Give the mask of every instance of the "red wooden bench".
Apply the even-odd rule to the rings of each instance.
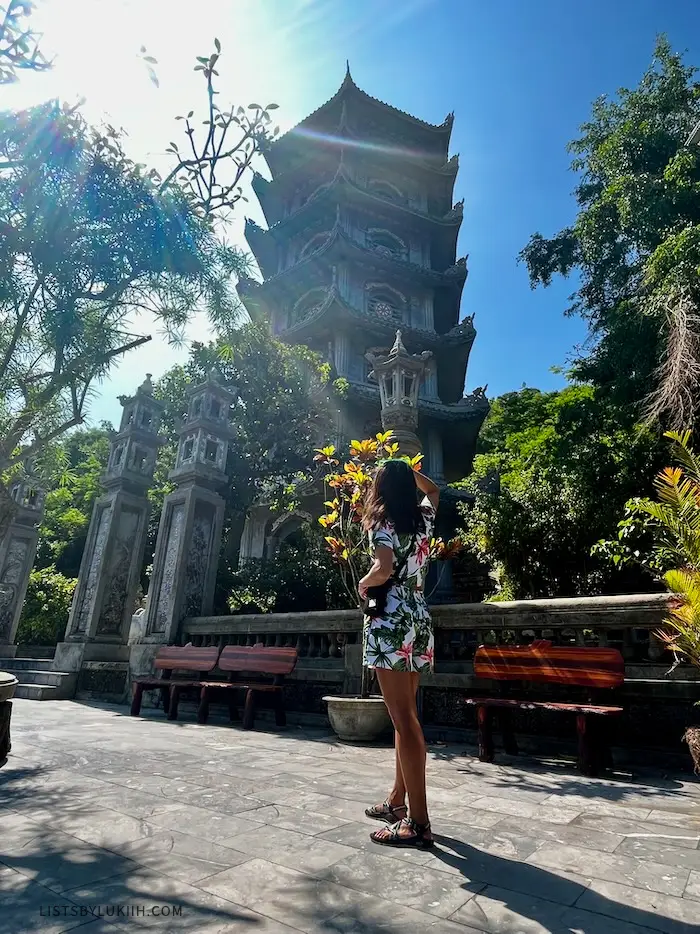
[[[215,668],[219,655],[219,647],[196,647],[188,645],[185,646],[165,646],[159,649],[154,661],[154,670],[160,670],[162,675],[135,679],[133,683],[134,690],[131,711],[131,716],[138,716],[141,709],[143,690],[156,687],[161,689],[163,701],[163,708],[167,713],[168,719],[173,720],[177,718],[177,703],[173,706],[173,699],[177,697],[177,691],[183,687],[199,687],[204,676]],[[173,678],[173,671],[199,672],[199,679]]]
[[[474,671],[476,678],[501,682],[541,683],[588,688],[592,691],[607,691],[620,687],[624,681],[624,662],[620,653],[614,649],[553,646],[550,641],[540,640],[528,646],[481,646],[475,654]],[[579,769],[587,775],[596,775],[603,768],[611,765],[610,753],[601,728],[601,718],[622,714],[623,707],[594,702],[563,703],[551,700],[524,700],[503,696],[499,697],[471,697],[466,699],[465,704],[477,707],[479,751],[480,761],[494,761],[493,711],[498,709],[505,752],[517,755],[517,744],[513,730],[511,717],[513,710],[544,710],[575,715],[577,721]]]
[[[266,693],[273,695],[276,726],[286,726],[286,715],[284,707],[283,690],[283,679],[293,671],[297,662],[297,652],[296,648],[268,647],[258,644],[254,646],[226,646],[221,653],[218,665],[219,671],[231,673],[229,681],[215,681],[203,680],[200,686],[200,701],[197,718],[199,723],[207,722],[209,710],[210,692],[215,689],[223,689],[231,692],[229,699],[229,714],[232,721],[238,718],[234,692],[241,689],[246,691],[242,724],[244,729],[251,729],[254,723],[256,695]],[[176,714],[179,689],[175,685],[172,690],[171,708]],[[272,681],[250,680],[244,675],[269,676]]]

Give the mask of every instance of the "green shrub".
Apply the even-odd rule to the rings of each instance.
[[[303,529],[289,542],[283,542],[274,558],[249,560],[239,569],[230,573],[227,581],[229,610],[233,613],[307,612],[323,610],[349,608],[351,604],[334,565],[319,534],[310,529]]]
[[[78,580],[66,577],[51,567],[31,572],[26,596],[16,638],[17,644],[24,644],[53,646],[62,639],[67,623],[73,595]]]

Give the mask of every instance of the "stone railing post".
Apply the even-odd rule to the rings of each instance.
[[[216,374],[212,373],[206,382],[190,391],[187,420],[181,429],[175,468],[169,476],[178,487],[166,497],[163,505],[149,590],[143,631],[140,637],[140,643],[170,644],[177,641],[181,622],[187,616],[202,616],[211,613],[226,500],[217,492],[228,482],[225,471],[229,444],[235,434],[230,422],[230,412],[237,395],[220,384]],[[138,653],[132,645],[132,661]]]
[[[14,657],[16,652],[15,639],[30,575],[34,561],[38,537],[38,528],[43,516],[44,492],[33,483],[29,476],[12,483],[9,493],[17,505],[17,510],[6,534],[0,543],[0,657]]]
[[[73,602],[63,643],[57,646],[54,662],[55,670],[80,671],[85,664],[103,684],[106,677],[100,663],[126,663],[128,659],[127,638],[140,578],[149,519],[148,490],[152,482],[158,449],[162,443],[158,430],[164,405],[154,399],[150,374],[133,397],[121,399],[123,411],[119,432],[111,439],[108,463],[101,482],[105,492],[95,502]],[[121,674],[113,681],[123,680],[126,690],[126,670],[120,667]]]

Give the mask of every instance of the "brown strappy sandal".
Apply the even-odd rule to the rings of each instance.
[[[420,825],[410,817],[405,817],[384,831],[376,831],[370,834],[370,841],[382,846],[427,849],[434,847],[434,839],[425,836],[432,830],[430,823]],[[408,827],[412,832],[410,836],[400,834],[401,827]]]
[[[405,816],[397,812],[407,811],[406,805],[391,806],[388,799],[380,805],[376,805],[366,809],[364,814],[370,819],[383,821],[392,825],[401,820]]]

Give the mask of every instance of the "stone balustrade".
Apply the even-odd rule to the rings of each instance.
[[[665,665],[663,647],[653,634],[662,624],[667,602],[665,593],[603,597],[575,598],[434,606],[432,611],[436,638],[436,671],[452,671],[461,665],[467,674],[476,649],[481,644],[526,644],[536,639],[548,639],[557,645],[607,646],[619,649],[627,663]],[[346,645],[359,643],[361,627],[360,614],[352,610],[309,613],[225,616],[190,618],[183,623],[183,638],[197,645],[252,645],[258,642],[268,645],[297,647],[301,659],[342,658]]]
[[[422,678],[421,697],[424,723],[435,730],[472,726],[470,710],[465,710],[460,699],[466,694],[490,689],[473,676],[473,657],[478,644],[526,644],[536,639],[547,639],[558,645],[607,646],[619,649],[625,659],[626,677],[622,700],[630,715],[620,719],[621,741],[640,742],[651,723],[662,742],[677,741],[693,715],[693,702],[700,697],[700,671],[689,665],[680,665],[670,672],[673,660],[655,634],[662,624],[669,599],[666,594],[631,595],[434,606],[432,610],[436,642],[435,672]],[[319,714],[325,711],[320,698],[326,693],[358,693],[360,685],[361,661],[361,617],[355,610],[310,613],[228,616],[189,618],[183,623],[181,641],[199,645],[256,644],[297,647],[300,660],[289,684],[289,709]]]

